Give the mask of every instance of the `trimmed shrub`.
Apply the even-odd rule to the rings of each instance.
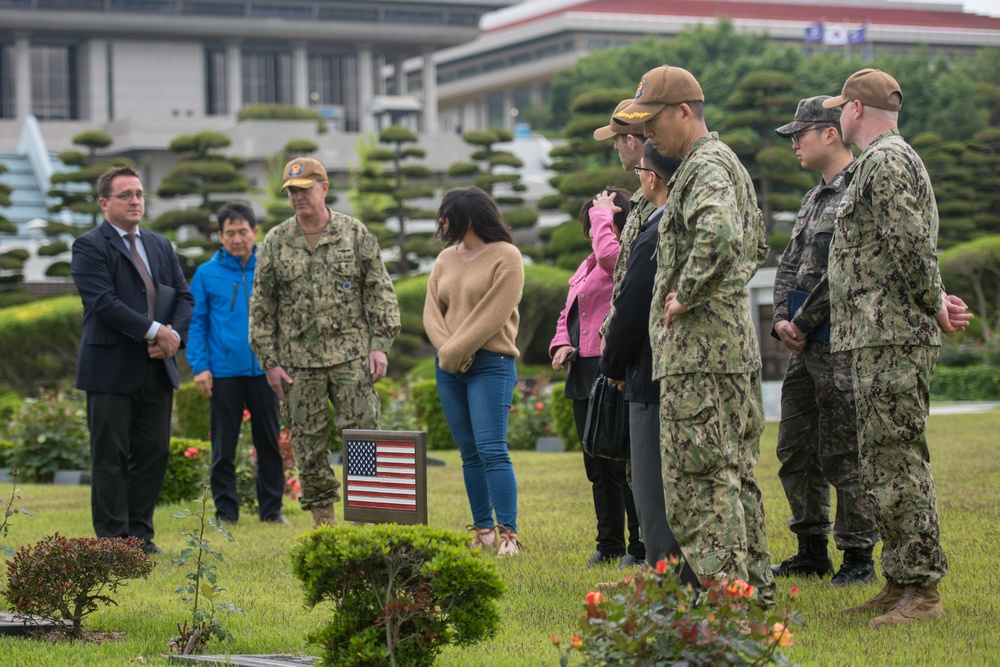
[[[158,505],[192,502],[201,497],[204,485],[208,482],[211,459],[211,443],[205,440],[178,438],[172,438],[170,442],[170,450],[165,478],[158,501]]]
[[[100,605],[117,604],[111,597],[128,579],[147,578],[155,564],[142,552],[142,542],[134,537],[110,539],[61,537],[58,533],[43,539],[33,546],[22,546],[8,563],[8,586],[3,593],[16,613],[60,618],[72,622],[71,635],[77,638],[82,637],[82,617],[99,609]]]
[[[380,666],[388,664],[429,667],[446,645],[471,645],[496,635],[500,617],[495,601],[501,597],[502,586],[494,561],[477,557],[467,549],[465,534],[424,526],[372,525],[360,528],[341,526],[320,528],[299,539],[292,551],[292,570],[304,584],[306,603],[311,606],[330,601],[335,613],[328,624],[308,638],[322,646],[324,665]]]
[[[38,398],[25,399],[12,423],[7,437],[17,445],[9,454],[10,466],[19,470],[23,481],[49,483],[58,470],[77,470],[90,468],[90,441],[87,427],[85,402],[81,392],[73,391],[45,394]]]
[[[457,449],[457,445],[453,439],[442,408],[434,380],[423,380],[412,383],[409,388],[409,393],[413,406],[418,427],[427,434],[427,446],[429,450]]]
[[[1,438],[0,439],[0,467],[11,467],[9,462],[12,450],[17,446],[15,442]]]
[[[174,413],[176,417],[175,434],[181,438],[201,440],[208,440],[210,433],[210,422],[209,401],[200,394],[193,381],[181,385],[174,393]]]
[[[0,378],[23,396],[33,396],[42,388],[51,388],[71,380],[75,374],[82,323],[82,303],[77,295],[69,295],[33,301],[27,304],[0,309]]]
[[[551,388],[550,408],[552,415],[552,430],[563,442],[567,451],[581,450],[581,442],[577,431],[573,407],[573,400],[564,397],[565,383],[555,383]]]
[[[942,366],[936,368],[931,384],[931,394],[934,399],[996,401],[1000,400],[1000,367],[991,367],[982,365],[957,368]]]

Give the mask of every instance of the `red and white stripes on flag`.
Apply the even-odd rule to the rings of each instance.
[[[411,442],[396,442],[372,440],[349,440],[346,448],[347,456],[346,503],[350,507],[416,511],[415,445]]]

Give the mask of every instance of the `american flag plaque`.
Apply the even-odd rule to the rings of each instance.
[[[343,473],[344,520],[373,523],[427,524],[426,485],[426,436],[425,432],[344,429],[342,433],[344,446]]]

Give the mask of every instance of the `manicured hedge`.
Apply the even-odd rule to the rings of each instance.
[[[553,432],[562,439],[567,451],[579,450],[581,445],[579,436],[577,432],[573,408],[573,400],[564,397],[565,382],[553,384],[551,388],[551,395],[550,404],[553,417]]]
[[[931,394],[934,399],[959,400],[1000,401],[1000,367],[993,366],[946,367],[938,366],[935,370],[931,385]]]
[[[456,449],[457,445],[451,435],[438,395],[435,380],[424,380],[413,383],[409,389],[409,395],[413,405],[419,428],[425,432],[427,437],[427,449],[432,450]]]
[[[75,371],[82,326],[82,304],[78,295],[68,295],[40,300],[26,304],[0,309],[0,380],[25,396],[35,396],[41,388],[52,388],[75,376]]]

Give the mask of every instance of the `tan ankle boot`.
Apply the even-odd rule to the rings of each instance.
[[[860,605],[846,608],[841,611],[845,614],[858,614],[874,612],[886,612],[892,609],[900,599],[905,588],[902,584],[897,584],[888,578],[879,593]]]
[[[945,613],[936,586],[925,587],[906,586],[897,604],[887,613],[872,620],[871,627],[876,628],[890,626],[904,625],[917,620],[939,618]]]
[[[318,506],[311,508],[314,519],[314,528],[324,524],[334,526],[336,521],[333,504],[330,504],[322,506]]]

